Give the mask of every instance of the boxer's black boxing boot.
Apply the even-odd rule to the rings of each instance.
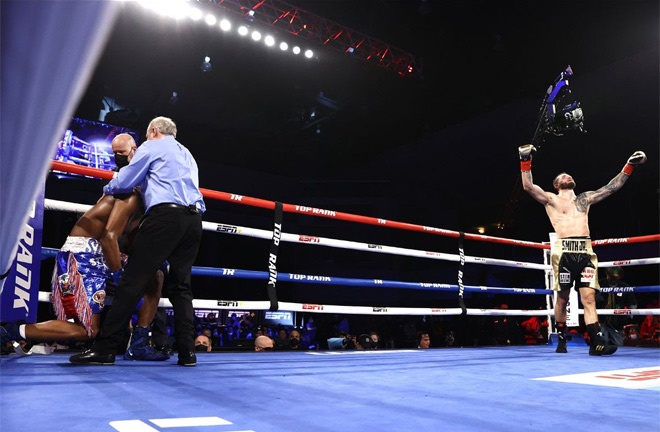
[[[558,353],[567,353],[567,349],[566,340],[564,334],[559,333],[558,336],[558,340],[557,347],[555,352]]]
[[[613,354],[618,350],[618,346],[609,344],[609,342],[605,339],[601,329],[600,323],[596,322],[596,323],[587,325],[587,330],[589,334],[591,341],[589,352],[589,355],[598,356],[609,355]]]
[[[564,322],[558,322],[557,325],[557,330],[558,342],[556,350],[556,353],[567,353],[567,349],[565,335],[566,323]]]

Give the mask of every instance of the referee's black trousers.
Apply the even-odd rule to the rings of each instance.
[[[194,351],[195,328],[194,323],[193,296],[191,286],[191,270],[199,249],[202,235],[202,214],[192,212],[186,207],[157,206],[152,208],[141,223],[134,241],[132,252],[122,275],[109,311],[102,326],[100,334],[92,345],[92,351],[102,353],[116,353],[123,340],[136,305],[143,296],[146,288],[164,261],[169,261],[169,273],[164,277],[163,297],[167,296],[173,305],[175,324],[175,341],[179,352],[187,352]]]

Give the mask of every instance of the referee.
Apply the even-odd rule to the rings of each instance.
[[[112,306],[102,326],[101,332],[89,350],[70,357],[70,363],[85,365],[112,365],[119,345],[122,341],[131,316],[149,281],[166,259],[171,266],[164,282],[163,295],[168,297],[174,308],[176,346],[178,351],[178,364],[184,366],[195,366],[193,296],[191,286],[191,269],[197,255],[202,235],[202,213],[206,210],[202,195],[199,190],[198,169],[196,162],[189,150],[176,140],[177,128],[171,118],[157,117],[150,122],[146,132],[147,141],[131,153],[127,154],[129,162],[104,188],[104,193],[110,195],[129,192],[139,186],[145,204],[146,214],[135,238],[133,252],[119,280]]]

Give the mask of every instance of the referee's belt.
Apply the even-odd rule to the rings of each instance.
[[[148,213],[150,213],[154,210],[160,208],[160,209],[169,208],[173,208],[185,210],[192,214],[201,214],[201,211],[194,204],[188,205],[183,205],[175,203],[162,203],[153,206],[149,209]]]

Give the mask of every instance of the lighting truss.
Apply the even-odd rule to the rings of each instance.
[[[289,4],[276,0],[196,0],[200,3],[211,4],[244,16],[250,20],[268,25],[305,39],[316,42],[345,54],[393,72],[403,77],[417,77],[421,74],[421,70],[414,55],[392,46],[384,42],[332,21],[323,18]]]

